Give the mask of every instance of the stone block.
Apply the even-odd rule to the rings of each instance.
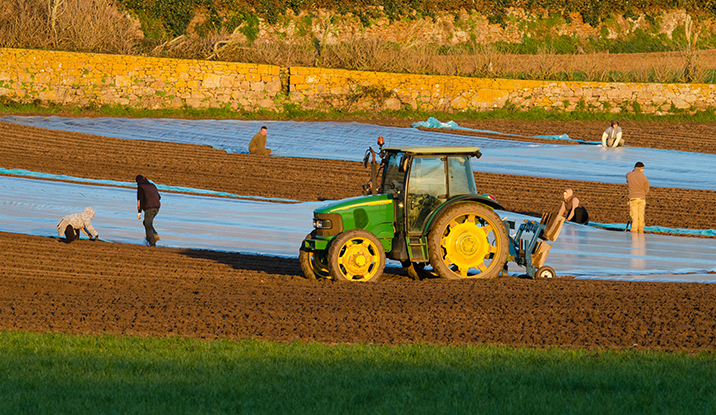
[[[202,84],[202,88],[217,88],[221,86],[221,77],[217,75],[207,75],[203,80]]]
[[[256,105],[262,108],[271,108],[275,107],[275,102],[274,104],[273,100],[266,98],[262,99],[261,99],[256,102]]]
[[[265,86],[266,91],[274,95],[282,90],[282,85],[279,79],[273,79],[275,80],[266,83]]]
[[[686,101],[679,97],[676,98],[672,100],[672,102],[675,107],[681,109],[686,109],[690,107],[690,104]]]
[[[386,99],[383,104],[383,109],[388,110],[398,111],[402,108],[402,104],[400,100],[396,98],[392,97],[391,97],[387,99]]]
[[[252,82],[250,86],[250,90],[254,92],[260,92],[265,90],[265,85],[263,82],[259,81],[255,82]]]
[[[235,78],[236,77],[223,75],[224,76],[220,76],[220,84],[219,82],[220,87],[225,88],[230,88],[234,86],[235,82]]]

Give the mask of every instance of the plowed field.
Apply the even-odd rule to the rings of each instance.
[[[716,285],[581,281],[565,278],[545,282],[503,277],[492,281],[409,280],[401,270],[377,284],[347,284],[303,280],[298,261],[209,251],[172,249],[85,241],[67,244],[52,238],[0,233],[0,329],[153,335],[176,335],[206,338],[258,338],[270,340],[316,340],[326,342],[372,342],[379,343],[424,342],[444,344],[484,343],[543,346],[646,348],[669,350],[715,349],[716,343]],[[321,160],[281,159],[227,153],[207,147],[122,140],[0,123],[0,166],[91,178],[130,181],[140,173],[161,184],[188,186],[241,194],[306,200],[333,199],[354,196],[370,174],[360,163]],[[556,209],[564,187],[571,187],[586,205],[593,220],[601,222],[625,222],[625,186],[491,174],[476,174],[480,190],[494,194],[507,210],[535,214]],[[716,192],[654,188],[648,200],[647,223],[673,227],[714,228],[716,223],[713,209]],[[554,124],[509,121],[500,126],[494,120],[488,125],[467,126],[528,135],[568,132],[572,138],[596,140],[590,132],[581,138],[567,129],[602,132],[602,123]],[[716,152],[712,125],[666,125],[664,131],[682,131],[680,150]],[[652,139],[654,123],[631,124],[629,145],[668,148],[664,135]],[[392,125],[408,125],[398,120]]]

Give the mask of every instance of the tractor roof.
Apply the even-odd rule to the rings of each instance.
[[[419,155],[471,155],[479,158],[481,154],[480,151],[480,147],[468,146],[431,146],[427,147],[415,146],[407,146],[403,147],[384,147],[383,150],[387,152],[394,153],[401,152]]]

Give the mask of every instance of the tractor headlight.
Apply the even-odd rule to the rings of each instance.
[[[322,219],[314,218],[313,221],[313,227],[316,229],[322,229],[320,230],[331,229],[333,226],[332,221],[329,219]]]
[[[340,234],[343,230],[343,224],[341,216],[335,213],[314,213],[313,226],[314,227],[316,236],[323,237],[331,237]]]

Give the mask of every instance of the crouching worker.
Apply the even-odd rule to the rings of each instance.
[[[273,150],[266,148],[267,138],[267,126],[262,126],[260,130],[251,140],[249,146],[249,153],[257,155],[270,155]]]
[[[602,147],[620,147],[624,145],[623,132],[617,120],[612,120],[609,127],[603,132],[602,137]]]
[[[91,224],[91,218],[95,216],[95,212],[91,207],[87,207],[80,213],[76,213],[68,215],[62,218],[57,225],[59,237],[64,235],[66,242],[71,242],[80,238],[80,230],[86,234],[93,241],[98,239],[98,234]]]
[[[573,189],[566,189],[563,193],[563,200],[558,215],[561,216],[565,216],[566,220],[581,224],[588,224],[589,220],[587,211],[580,203],[579,199],[573,195]]]

